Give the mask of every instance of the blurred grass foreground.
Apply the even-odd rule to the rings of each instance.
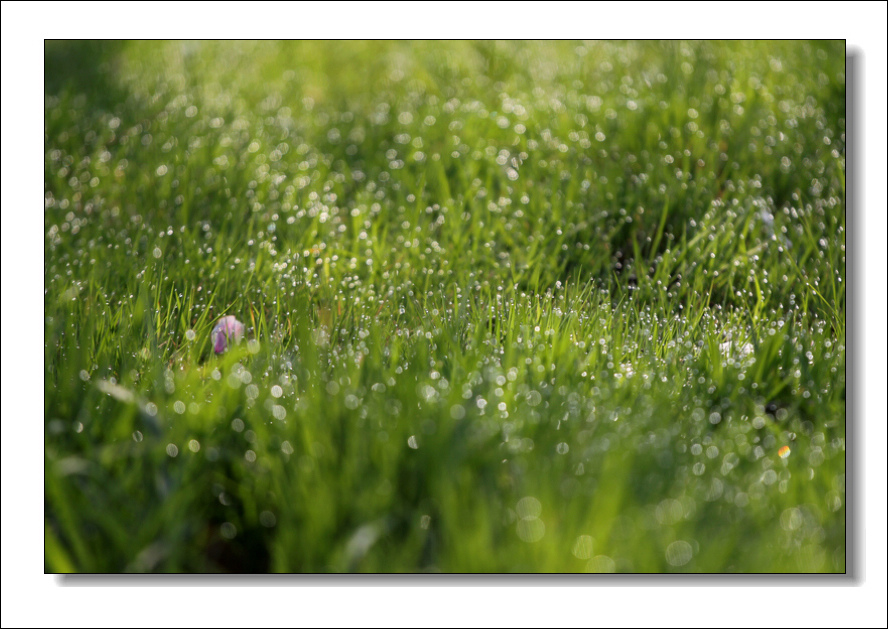
[[[845,566],[845,54],[843,42],[47,42],[45,46],[45,398],[45,568],[46,572],[844,572]]]

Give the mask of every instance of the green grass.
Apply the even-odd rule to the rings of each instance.
[[[45,570],[52,572],[576,572],[845,572],[845,60],[842,42],[604,43],[535,42],[149,43],[46,42],[44,278]],[[247,341],[216,357],[209,332],[223,315],[234,315],[247,326]]]

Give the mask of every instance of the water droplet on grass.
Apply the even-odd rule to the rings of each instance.
[[[693,549],[689,543],[685,541],[679,540],[670,544],[666,550],[666,560],[670,565],[678,567],[683,566],[690,562],[693,556]]]
[[[517,534],[521,540],[530,543],[536,542],[542,539],[545,534],[545,524],[538,518],[528,518],[520,520],[517,524]]]
[[[586,572],[593,573],[614,573],[616,569],[616,564],[613,559],[605,555],[600,555],[594,557],[588,561],[585,567]]]
[[[226,539],[233,539],[237,533],[237,529],[235,525],[229,522],[224,522],[220,527],[220,532],[222,536]]]
[[[593,538],[588,535],[581,535],[576,538],[573,548],[572,554],[579,559],[589,560],[592,556],[593,548]]]
[[[540,501],[534,497],[528,496],[519,500],[516,506],[516,511],[519,518],[536,518],[540,515],[542,508]]]

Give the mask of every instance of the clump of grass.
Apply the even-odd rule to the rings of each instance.
[[[841,43],[320,43],[161,43],[85,44],[47,42],[47,56],[79,60],[64,76],[48,67],[45,119],[45,561],[47,571],[520,572],[844,572],[845,565],[844,53]],[[246,341],[216,356],[210,332],[228,314],[246,323]]]

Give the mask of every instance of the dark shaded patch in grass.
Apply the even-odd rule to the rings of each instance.
[[[127,42],[119,40],[46,40],[44,47],[44,89],[46,95],[56,95],[65,91],[84,95],[94,107],[112,110],[124,100],[126,95],[115,78],[118,67],[118,55],[125,49]]]

